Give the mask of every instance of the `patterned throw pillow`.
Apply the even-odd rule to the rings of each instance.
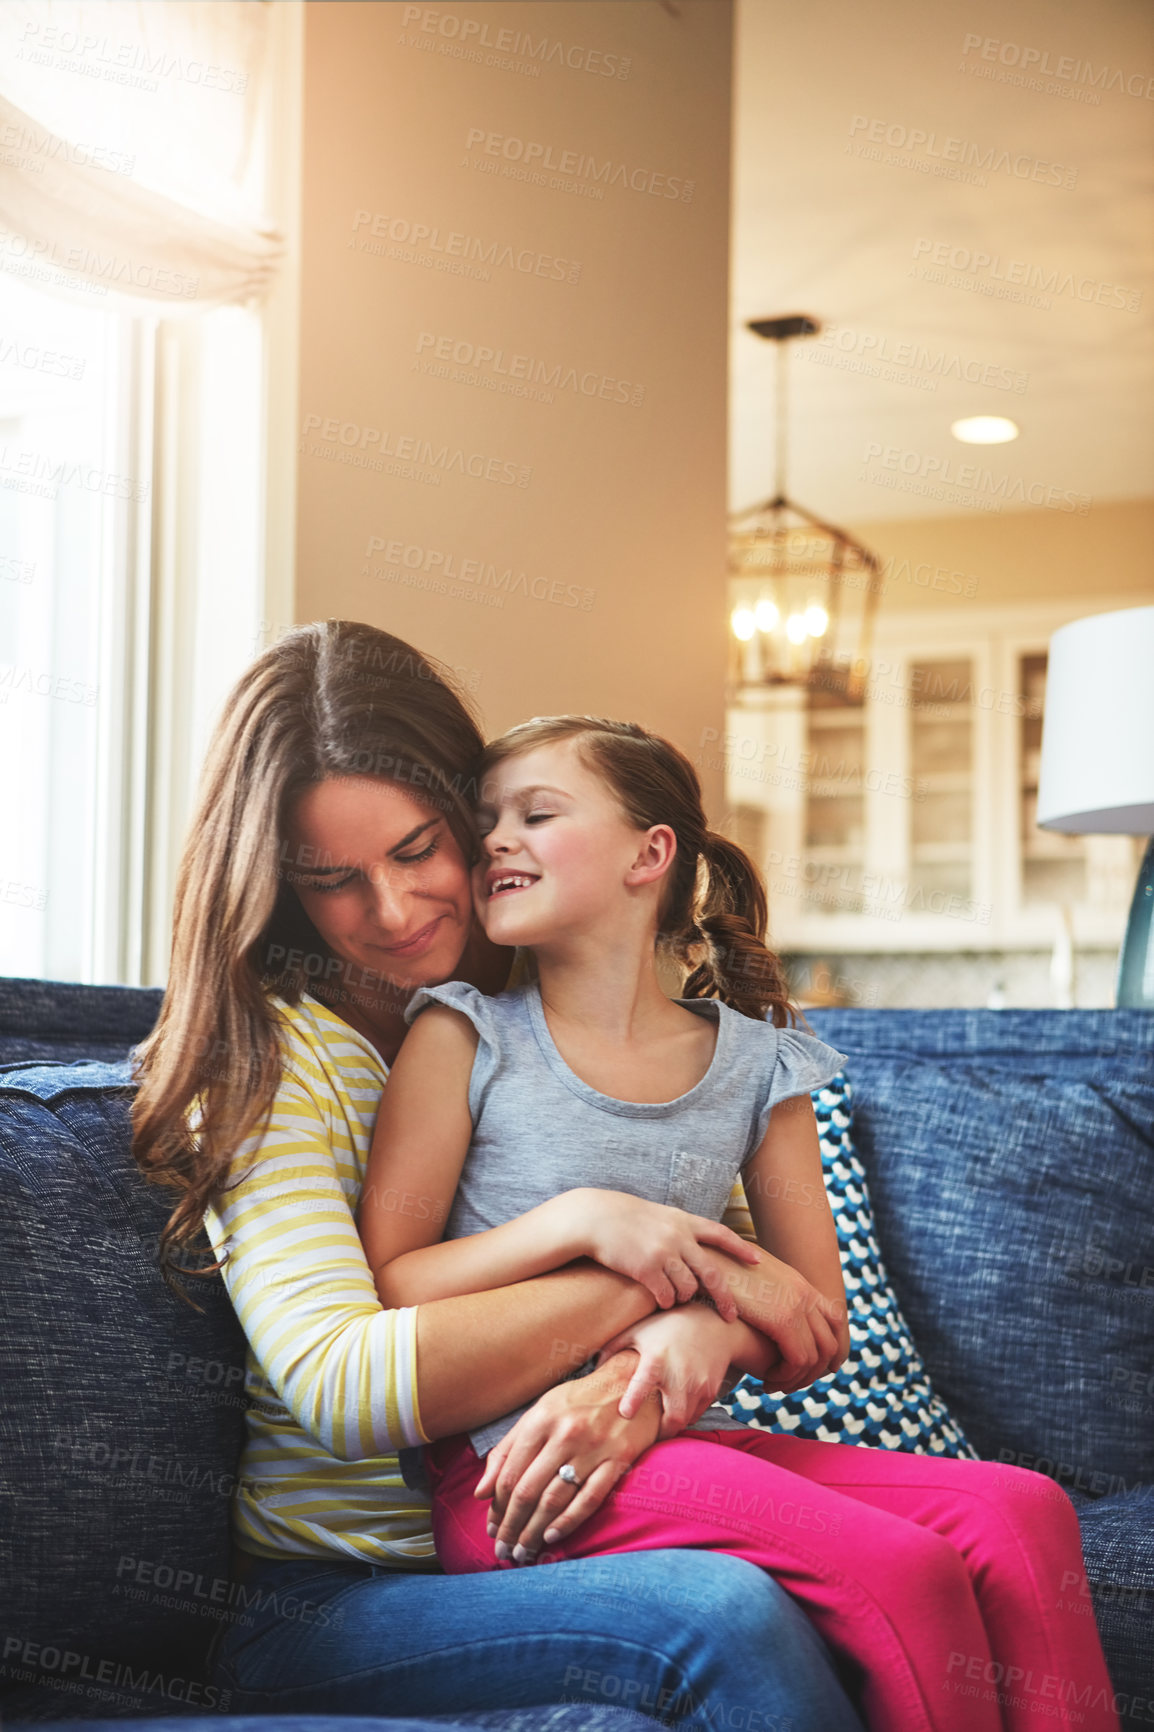
[[[918,1453],[978,1459],[977,1453],[934,1390],[890,1283],[876,1240],[866,1174],[852,1143],[852,1087],[843,1070],[826,1086],[813,1092],[826,1189],[836,1224],[849,1312],[850,1353],[836,1372],[807,1388],[783,1395],[771,1394],[753,1377],[744,1377],[720,1404],[745,1424],[815,1440],[866,1445]]]

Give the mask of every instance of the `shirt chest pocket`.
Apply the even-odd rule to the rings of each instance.
[[[679,1150],[673,1153],[670,1164],[669,1190],[666,1200],[668,1204],[719,1221],[728,1204],[736,1175],[733,1163],[698,1153]]]

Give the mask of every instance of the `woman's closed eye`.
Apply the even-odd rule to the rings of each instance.
[[[359,874],[353,874],[348,877],[334,881],[319,882],[309,887],[324,894],[341,890],[355,881]]]
[[[418,864],[432,857],[440,847],[441,839],[439,835],[433,838],[425,847],[415,854],[398,855],[394,857],[399,864]]]
[[[299,887],[309,891],[328,893],[339,891],[365,876],[360,870],[354,869],[344,876],[336,879],[328,878],[310,881],[302,875],[298,879]],[[437,836],[416,854],[401,854],[394,856],[395,863],[403,865],[413,865],[425,862],[439,850],[441,838]]]
[[[310,880],[301,874],[291,875],[290,880],[298,889],[323,894],[341,890],[353,882],[360,874],[355,871],[339,879],[326,879]]]

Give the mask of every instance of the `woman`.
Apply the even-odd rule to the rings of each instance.
[[[704,1716],[707,1725],[861,1732],[861,1724],[807,1618],[769,1576],[740,1559],[665,1551],[559,1564],[548,1570],[446,1578],[436,1569],[426,1495],[404,1485],[395,1453],[491,1420],[539,1397],[518,1428],[518,1496],[536,1498],[547,1484],[533,1463],[580,1447],[627,1466],[657,1437],[656,1402],[624,1421],[616,1409],[638,1357],[629,1349],[578,1383],[563,1374],[655,1307],[647,1288],[583,1262],[499,1290],[388,1311],[379,1304],[353,1221],[381,1088],[406,1030],[403,1010],[417,987],[459,977],[490,993],[504,986],[512,955],[489,944],[473,920],[468,868],[477,847],[465,777],[483,742],[461,700],[428,660],[390,635],[357,623],[299,627],[258,659],[233,690],[214,738],[178,882],[170,982],[157,1028],[140,1051],[134,1149],[144,1174],[180,1193],[163,1238],[169,1260],[206,1230],[248,1341],[246,1438],[232,1512],[236,1565],[250,1611],[221,1635],[214,1662],[238,1712],[447,1713],[568,1701],[624,1703],[670,1720]],[[681,1324],[690,1347],[702,1308],[686,1306]],[[392,1200],[404,1212],[427,1206],[418,1193]],[[648,1204],[656,1233],[670,1213]]]

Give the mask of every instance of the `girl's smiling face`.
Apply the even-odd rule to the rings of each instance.
[[[675,842],[667,825],[639,831],[628,819],[610,785],[584,762],[575,739],[540,746],[500,761],[486,776],[477,815],[484,855],[472,877],[478,915],[490,940],[498,945],[540,946],[570,936],[581,936],[620,913],[631,892],[655,881],[672,858]]]

